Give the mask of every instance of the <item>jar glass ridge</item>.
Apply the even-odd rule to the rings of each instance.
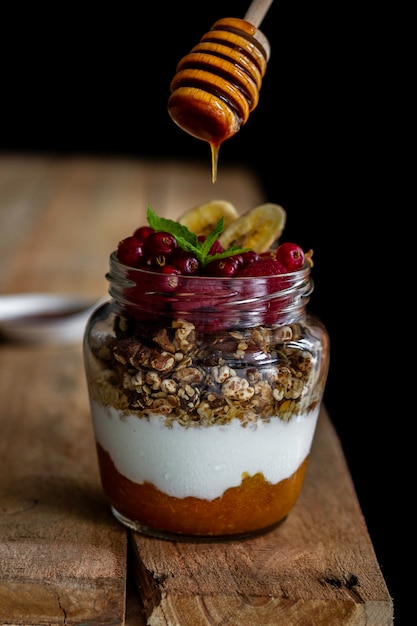
[[[165,275],[121,265],[113,251],[107,276],[111,300],[94,312],[87,326],[84,341],[85,365],[102,485],[116,518],[132,529],[159,537],[192,540],[222,540],[248,537],[275,527],[285,519],[300,495],[326,382],[329,360],[329,342],[326,328],[306,310],[313,287],[310,264],[297,272],[267,277],[226,278]]]

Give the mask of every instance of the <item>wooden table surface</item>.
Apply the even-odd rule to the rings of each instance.
[[[240,542],[186,544],[148,538],[126,530],[111,515],[101,490],[83,366],[81,340],[40,344],[17,343],[0,339],[0,449],[3,469],[0,474],[0,624],[18,625],[97,625],[206,626],[210,624],[235,626],[358,625],[387,626],[393,624],[393,605],[374,552],[337,435],[324,408],[321,414],[303,491],[287,521],[270,534]],[[180,162],[0,155],[0,294],[45,291],[100,298],[107,293],[108,256],[120,240],[144,222],[148,202],[160,216],[175,218],[186,209],[216,197],[232,201],[241,213],[266,200],[251,172],[236,168],[221,168],[216,186],[212,184],[210,167]]]

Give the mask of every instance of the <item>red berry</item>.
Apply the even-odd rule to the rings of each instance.
[[[283,264],[279,261],[275,259],[268,257],[263,257],[245,266],[238,272],[238,276],[241,277],[245,276],[250,277],[272,276],[286,273],[288,271]]]
[[[144,251],[143,241],[141,239],[134,236],[129,236],[119,242],[117,250],[117,259],[123,264],[133,268],[139,267],[143,263]]]
[[[153,228],[149,226],[141,226],[134,231],[133,236],[137,237],[145,241],[149,235],[156,231]]]
[[[167,291],[172,292],[178,289],[179,282],[179,278],[180,273],[178,269],[172,265],[164,265],[160,270],[158,277],[155,277],[155,284],[156,288],[160,291]]]
[[[185,275],[194,275],[198,272],[200,265],[198,260],[195,255],[191,252],[186,251],[180,248],[178,248],[175,252],[170,261],[178,270],[178,273]]]
[[[205,266],[204,271],[204,275],[208,276],[219,277],[230,277],[236,275],[240,266],[239,258],[237,256],[231,256],[220,259],[216,259],[210,262]]]
[[[291,272],[299,270],[303,267],[305,259],[305,255],[303,249],[299,245],[289,242],[280,244],[276,251],[275,258],[283,264],[286,268],[288,272]]]
[[[150,234],[145,240],[143,245],[144,247],[144,256],[148,265],[155,268],[159,271],[161,267],[170,262],[170,258],[177,248],[178,244],[176,238],[170,233],[163,231],[157,231]]]
[[[259,260],[259,256],[256,252],[252,250],[248,250],[248,251],[242,253],[238,255],[241,269],[247,265],[248,265]]]
[[[159,231],[149,234],[144,243],[145,248],[145,252],[148,257],[155,257],[160,255],[169,256],[176,250],[178,244],[176,238],[171,234],[164,231]]]

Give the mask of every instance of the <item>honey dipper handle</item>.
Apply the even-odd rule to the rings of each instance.
[[[252,0],[252,2],[248,9],[244,18],[244,20],[248,22],[258,29],[272,3],[273,0]]]

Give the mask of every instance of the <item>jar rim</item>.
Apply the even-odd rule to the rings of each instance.
[[[311,272],[312,266],[307,258],[302,268],[289,272],[279,274],[275,274],[255,276],[219,276],[203,275],[199,274],[195,275],[190,275],[180,274],[179,277],[183,280],[190,280],[190,284],[194,281],[216,281],[220,282],[241,281],[246,282],[255,280],[282,279],[300,279],[303,277],[307,278]],[[158,272],[144,268],[135,268],[124,264],[117,259],[117,250],[113,250],[110,255],[110,263],[129,273],[131,279],[137,273],[138,277],[142,274],[146,276],[151,276],[158,275]]]

